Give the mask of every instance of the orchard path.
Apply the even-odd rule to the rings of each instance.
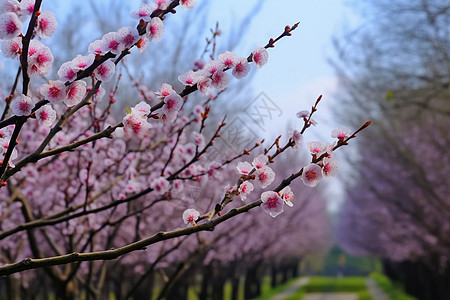
[[[359,296],[355,293],[308,293],[304,295],[303,300],[357,300]],[[302,286],[306,285],[309,280],[307,277],[301,277],[288,287],[282,292],[269,299],[272,300],[283,300],[287,297],[294,293]],[[373,300],[391,300],[377,285],[373,279],[367,277],[366,283]]]
[[[270,298],[270,300],[283,300],[288,296],[294,293],[301,287],[307,284],[309,280],[310,279],[306,277],[302,277],[298,279],[297,279],[282,292],[274,296],[275,297]]]

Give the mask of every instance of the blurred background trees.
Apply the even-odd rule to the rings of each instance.
[[[370,117],[374,126],[360,140],[357,159],[353,159],[347,178],[347,200],[342,210],[338,231],[339,243],[349,251],[359,254],[372,254],[384,259],[385,270],[390,276],[404,282],[407,291],[421,299],[450,299],[449,275],[450,238],[450,156],[448,151],[450,144],[450,16],[450,2],[441,0],[386,1],[385,0],[359,2],[359,8],[368,21],[356,31],[350,33],[343,39],[336,39],[336,48],[339,54],[339,60],[334,61],[342,89],[338,110],[341,114],[359,116],[359,118],[341,118],[349,124]]]

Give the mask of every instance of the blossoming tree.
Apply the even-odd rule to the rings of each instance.
[[[289,36],[299,25],[286,26],[280,35],[243,56],[227,51],[179,75],[177,79],[185,88],[177,92],[170,83],[161,82],[155,98],[145,99],[145,87],[138,87],[143,94],[143,101],[134,104],[118,122],[111,112],[116,103],[117,85],[108,92],[103,88],[105,82],[117,81],[116,67],[129,55],[137,55],[163,37],[166,15],[173,13],[180,7],[186,11],[196,6],[193,0],[157,1],[150,4],[144,3],[130,14],[136,18],[136,27],[119,28],[90,43],[85,52],[58,66],[53,66],[54,59],[51,49],[45,45],[45,38],[51,37],[58,27],[54,13],[41,10],[42,0],[28,1],[3,0],[1,4],[0,27],[3,56],[18,61],[18,71],[9,93],[0,123],[0,222],[1,258],[0,275],[21,275],[24,283],[35,273],[23,271],[41,268],[60,289],[57,293],[60,298],[75,297],[76,283],[83,284],[91,297],[96,298],[101,294],[109,266],[108,260],[117,259],[127,265],[134,265],[133,272],[143,272],[141,262],[148,261],[147,268],[153,268],[166,256],[175,255],[174,260],[186,262],[190,258],[185,254],[174,254],[178,248],[191,247],[200,250],[198,241],[185,237],[203,231],[210,231],[220,224],[247,212],[249,221],[257,219],[248,212],[259,207],[274,219],[295,202],[290,184],[299,177],[308,186],[313,187],[324,177],[333,177],[337,167],[332,152],[345,145],[371,122],[366,123],[353,133],[345,129],[338,129],[332,134],[336,140],[333,144],[307,143],[312,159],[305,167],[298,165],[292,174],[280,178],[272,166],[289,151],[298,149],[302,144],[302,134],[314,123],[313,117],[321,98],[317,99],[311,110],[299,112],[301,126],[263,147],[260,142],[240,153],[229,155],[224,162],[209,161],[205,156],[219,139],[227,120],[210,123],[210,113],[214,108],[214,101],[231,81],[230,76],[240,80],[247,75],[253,64],[260,69],[267,63],[270,49],[281,39]],[[198,185],[216,192],[193,203],[189,196],[190,185]],[[204,100],[188,110],[192,93],[204,94]],[[40,80],[52,67],[56,67],[58,78],[53,78],[44,83]],[[223,191],[217,186],[227,186]],[[204,244],[203,248],[216,241]]]

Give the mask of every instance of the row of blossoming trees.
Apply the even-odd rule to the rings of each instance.
[[[308,188],[318,184],[322,177],[332,177],[338,168],[332,153],[355,137],[358,132],[368,126],[369,121],[354,132],[341,128],[333,132],[334,143],[306,142],[310,155],[306,162],[291,152],[303,146],[302,135],[314,122],[312,115],[316,112],[320,97],[309,111],[299,111],[299,127],[267,144],[258,143],[240,153],[226,152],[226,161],[210,161],[206,155],[219,140],[227,120],[210,120],[216,100],[227,87],[231,76],[237,79],[246,77],[252,65],[261,68],[268,62],[268,50],[299,25],[287,26],[278,37],[270,39],[264,47],[257,47],[245,58],[228,51],[212,57],[210,62],[196,63],[192,70],[182,73],[176,78],[185,88],[177,92],[171,84],[163,82],[153,98],[145,87],[137,85],[142,102],[132,104],[117,122],[111,112],[118,103],[118,67],[128,55],[138,55],[163,37],[165,18],[180,6],[186,10],[196,6],[193,0],[161,1],[142,5],[130,14],[136,18],[137,26],[120,28],[89,44],[85,54],[76,56],[58,66],[53,66],[54,56],[44,40],[53,35],[57,27],[56,15],[41,9],[42,0],[28,1],[2,0],[1,4],[0,29],[3,56],[17,61],[19,65],[14,81],[10,86],[0,124],[0,246],[1,250],[0,263],[1,288],[9,298],[21,299],[54,293],[61,299],[79,298],[81,290],[89,300],[105,297],[113,290],[118,298],[143,298],[152,293],[152,282],[158,286],[158,298],[183,299],[189,284],[199,285],[194,274],[203,273],[201,297],[219,299],[225,280],[232,280],[235,287],[239,286],[240,274],[247,272],[247,297],[257,294],[261,265],[267,263],[275,267],[298,261],[302,256],[323,246],[327,227],[324,200]],[[52,67],[57,70],[58,79],[42,80]],[[200,93],[205,97],[192,104],[192,93]],[[115,82],[111,89],[106,92],[104,82]],[[209,295],[211,283],[215,296]],[[300,178],[307,187],[298,184]]]
[[[415,295],[419,299],[449,299],[450,257],[450,209],[449,187],[450,159],[447,151],[450,141],[448,130],[450,126],[450,34],[450,5],[444,1],[399,1],[394,4],[389,1],[372,1],[367,6],[376,16],[377,22],[367,27],[351,44],[357,55],[344,56],[341,71],[343,83],[348,92],[346,108],[365,119],[369,113],[376,124],[368,134],[361,138],[360,157],[355,163],[354,174],[348,188],[348,201],[344,207],[339,230],[340,243],[348,250],[355,253],[376,255],[384,259],[386,273],[405,284],[406,291]]]

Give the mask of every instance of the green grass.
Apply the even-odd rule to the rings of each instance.
[[[277,294],[283,292],[294,280],[292,279],[283,284],[280,285],[272,289],[271,290],[270,281],[270,277],[264,277],[261,288],[261,296],[253,300],[266,300],[271,298]]]
[[[358,292],[366,289],[365,278],[361,277],[345,277],[341,278],[325,277],[311,277],[309,283],[304,287],[306,292]]]
[[[406,294],[401,286],[392,282],[389,278],[384,275],[380,273],[371,273],[370,276],[376,282],[378,286],[384,290],[386,294],[390,297],[391,300],[415,300],[417,299],[413,297]]]

